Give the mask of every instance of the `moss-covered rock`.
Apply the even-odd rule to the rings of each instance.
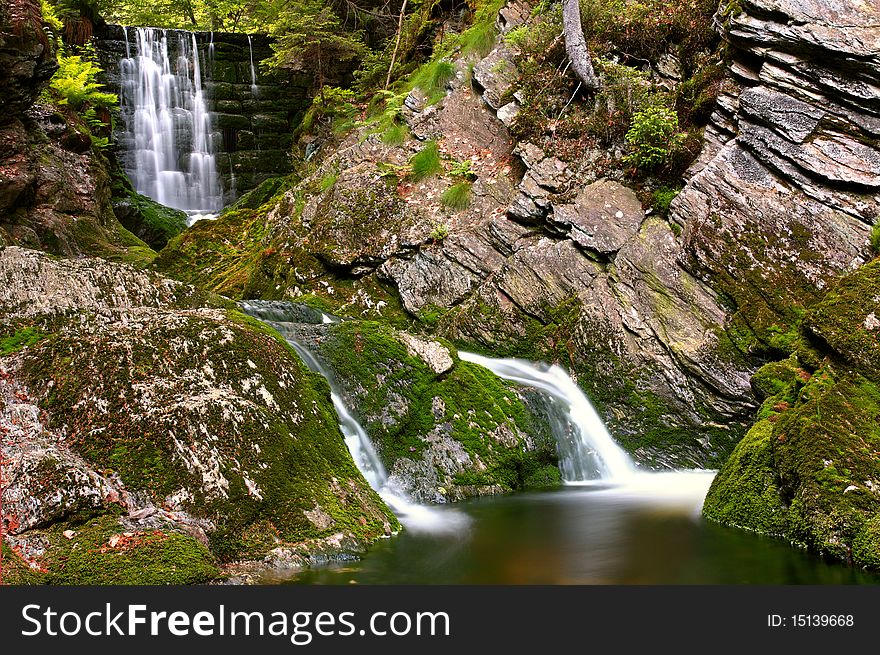
[[[722,468],[706,497],[704,515],[721,523],[781,536],[818,552],[862,566],[875,567],[880,555],[880,541],[873,521],[880,509],[880,466],[876,454],[880,449],[880,386],[856,372],[827,363],[805,381],[799,376],[765,402],[762,419],[752,429]]]
[[[120,523],[118,516],[109,514],[81,522],[75,521],[58,524],[50,529],[36,533],[45,539],[45,550],[39,559],[40,565],[46,572],[42,582],[57,585],[145,585],[168,584],[177,585],[206,583],[221,576],[217,561],[206,546],[190,535],[159,530],[139,531],[132,532]]]
[[[773,424],[766,419],[756,424],[736,446],[728,461],[714,479],[703,506],[703,515],[722,524],[746,529],[769,535],[784,535],[786,525],[785,519],[787,511],[778,487],[773,459]]]
[[[0,253],[0,278],[8,274],[16,280],[0,293],[0,314],[5,320],[51,327],[51,337],[38,339],[36,331],[19,330],[9,337],[15,351],[2,359],[4,403],[0,412],[0,427],[29,432],[2,447],[18,482],[5,490],[21,502],[4,504],[6,527],[17,540],[40,540],[43,529],[51,542],[57,523],[86,512],[106,514],[121,504],[128,512],[129,530],[103,523],[82,527],[90,535],[93,527],[138,534],[138,548],[118,561],[118,574],[83,568],[106,535],[98,532],[82,553],[64,551],[65,541],[57,541],[59,558],[76,559],[76,572],[59,582],[124,582],[134,569],[155,558],[157,568],[131,580],[165,582],[202,581],[210,566],[192,535],[205,537],[212,557],[222,561],[263,558],[276,549],[320,547],[322,554],[339,548],[358,548],[400,528],[398,522],[356,468],[346,448],[324,379],[306,370],[290,346],[273,331],[216,298],[150,273],[99,261],[57,261],[38,253],[8,247]],[[169,570],[177,548],[186,570]],[[154,521],[151,533],[139,520]]]
[[[165,247],[168,241],[182,232],[187,226],[186,214],[182,211],[168,207],[134,191],[125,179],[117,179],[113,186],[112,206],[115,216],[126,229],[158,252]]]
[[[880,376],[880,259],[876,259],[843,278],[827,293],[823,299],[809,310],[804,318],[804,325],[810,336],[818,338],[849,364],[874,377]]]
[[[541,422],[518,395],[518,389],[480,366],[459,360],[454,349],[447,343],[433,345],[379,323],[348,321],[330,326],[317,340],[318,353],[329,363],[347,400],[359,417],[393,479],[419,500],[440,503],[473,495],[552,485],[560,483],[554,442],[545,423]],[[440,358],[425,355],[429,351],[447,350],[448,355]],[[447,368],[437,365],[437,359],[447,359]]]

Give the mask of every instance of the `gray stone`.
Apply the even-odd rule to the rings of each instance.
[[[633,191],[613,181],[601,180],[582,189],[571,204],[554,204],[553,211],[547,220],[565,228],[570,238],[582,247],[604,254],[614,253],[620,250],[626,242],[636,234],[644,218],[644,211]]]

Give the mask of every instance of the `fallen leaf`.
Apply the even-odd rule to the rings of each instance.
[[[65,530],[62,534],[64,535],[63,536],[69,540],[74,538],[76,536],[76,532],[72,530]]]

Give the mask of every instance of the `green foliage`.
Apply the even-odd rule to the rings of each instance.
[[[626,60],[656,62],[660,56],[671,49],[676,50],[688,76],[692,73],[696,54],[704,50],[711,50],[719,40],[714,30],[712,18],[718,7],[718,0],[684,0],[674,3],[663,0],[640,0],[636,2],[625,0],[581,0],[581,9],[583,28],[592,52],[600,57],[617,52]]]
[[[444,224],[437,224],[433,229],[429,236],[429,240],[436,243],[442,242],[449,234],[449,229],[448,225]]]
[[[40,0],[41,4],[41,13],[43,22],[58,36],[64,29],[64,25],[58,13],[54,4],[48,0]]]
[[[480,57],[486,56],[492,49],[496,33],[495,24],[497,13],[506,5],[506,0],[486,0],[485,2],[477,3],[471,27],[466,30],[459,36],[455,47],[460,47],[463,55],[476,55]]]
[[[470,204],[472,185],[470,181],[464,181],[455,184],[446,189],[441,196],[440,200],[443,205],[455,211],[460,211],[467,209]]]
[[[683,137],[678,131],[679,124],[677,114],[669,108],[659,103],[652,103],[635,114],[630,128],[625,137],[630,149],[629,153],[623,157],[623,161],[645,171],[657,169],[666,162],[673,150],[681,144]]]
[[[109,108],[117,104],[118,98],[116,94],[101,91],[103,85],[97,80],[102,70],[95,62],[89,61],[78,55],[69,55],[59,54],[58,61],[59,67],[50,81],[50,87],[57,96],[60,104],[68,105],[76,111],[92,108]]]
[[[412,179],[417,182],[440,173],[444,170],[440,158],[437,142],[432,140],[427,142],[423,148],[411,158],[409,162]]]
[[[407,125],[402,123],[393,122],[386,127],[382,134],[381,139],[386,145],[399,146],[405,142],[409,134],[409,129]]]
[[[334,186],[337,180],[339,175],[338,171],[335,170],[330,172],[323,176],[319,182],[318,188],[319,192],[323,193]]]
[[[290,70],[295,71],[310,70],[317,76],[318,86],[322,88],[329,72],[343,63],[350,62],[363,56],[366,51],[362,31],[346,31],[341,20],[324,0],[301,0],[295,10],[288,10],[279,15],[270,32],[275,38],[272,44],[274,54],[266,63],[271,70],[280,71]]]
[[[458,162],[453,162],[448,171],[449,175],[460,178],[464,180],[473,180],[477,178],[472,168],[473,162],[469,159]]]
[[[310,106],[297,129],[298,133],[316,132],[321,128],[328,128],[332,134],[339,134],[346,131],[355,125],[358,112],[355,93],[349,89],[330,86],[324,86],[318,94],[314,97]]]
[[[880,219],[873,226],[870,235],[870,242],[871,246],[875,253],[880,254]]]
[[[530,34],[528,25],[524,24],[507,31],[503,37],[503,41],[508,45],[518,48],[523,46],[528,42]]]

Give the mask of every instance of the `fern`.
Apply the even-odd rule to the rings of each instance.
[[[86,107],[103,107],[108,108],[115,105],[118,101],[118,95],[101,91],[104,86],[96,80],[102,69],[98,65],[77,55],[66,56],[59,53],[58,61],[59,67],[50,82],[50,87],[58,97],[59,104],[69,105],[73,109],[78,111]]]

